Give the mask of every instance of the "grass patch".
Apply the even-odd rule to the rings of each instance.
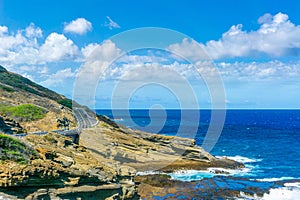
[[[58,100],[57,102],[62,105],[71,109],[72,109],[72,100],[68,99],[60,99],[62,100]]]
[[[19,121],[25,121],[25,122],[38,120],[44,118],[47,112],[47,111],[40,107],[36,106],[32,104],[22,104],[24,105],[14,106],[0,105],[0,112],[1,112],[8,116],[16,119]]]
[[[8,160],[14,161],[20,164],[24,164],[28,163],[31,157],[37,157],[38,153],[34,150],[20,141],[14,138],[4,134],[0,134],[0,159],[2,162]]]
[[[100,125],[105,128],[108,128],[108,126],[109,125],[105,124]]]

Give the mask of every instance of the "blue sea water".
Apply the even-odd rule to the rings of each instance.
[[[300,179],[300,110],[227,110],[224,127],[217,143],[210,153],[216,156],[226,156],[230,158],[245,163],[247,169],[235,174],[236,176],[269,181],[287,179]],[[185,132],[180,134],[181,136],[195,138],[197,144],[201,146],[210,122],[211,110],[165,110],[166,120],[161,130],[157,125],[164,121],[164,115],[159,112],[152,114],[150,119],[149,110],[129,110],[130,116],[121,111],[116,112],[111,110],[97,110],[98,114],[106,115],[111,118],[124,125],[129,127],[166,135],[176,135],[180,127]],[[188,175],[173,175],[180,179],[196,180],[201,178],[201,175],[192,172]],[[194,116],[200,114],[200,119],[196,121]],[[183,112],[187,112],[184,118],[181,118]]]

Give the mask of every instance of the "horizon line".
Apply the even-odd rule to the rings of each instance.
[[[109,108],[96,108],[92,110],[300,110],[300,108],[223,108],[225,109],[221,108],[187,108],[182,109],[180,108],[146,108],[115,108],[117,109]]]

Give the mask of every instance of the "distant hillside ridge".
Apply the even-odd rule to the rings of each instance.
[[[2,86],[2,89],[7,90],[12,90],[11,93],[14,89],[17,89],[30,93],[37,95],[41,97],[45,97],[53,100],[64,106],[65,106],[71,109],[72,107],[72,100],[69,99],[62,95],[58,94],[55,92],[42,86],[35,83],[27,78],[24,77],[18,74],[7,71],[4,67],[0,65],[0,89]]]
[[[77,124],[72,109],[72,100],[32,81],[18,74],[9,71],[0,65],[0,117],[4,120],[0,125],[0,132],[12,133],[29,132],[50,131],[65,128],[76,128]],[[68,119],[69,122],[68,127],[61,126],[60,122],[64,119]],[[81,107],[76,102],[76,107]]]

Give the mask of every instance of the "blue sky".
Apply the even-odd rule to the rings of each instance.
[[[32,1],[0,0],[0,64],[37,82],[69,97],[73,96],[74,82],[85,66],[90,63],[91,70],[90,75],[96,74],[94,70],[98,70],[114,57],[118,58],[112,65],[106,66],[107,70],[103,78],[89,76],[92,81],[97,81],[97,88],[79,88],[87,91],[95,89],[95,101],[83,102],[92,107],[103,108],[110,108],[112,101],[129,101],[130,107],[137,108],[148,107],[155,104],[160,104],[168,108],[173,108],[182,106],[193,107],[187,103],[192,97],[196,96],[200,108],[209,108],[211,104],[211,95],[202,77],[215,72],[215,67],[222,78],[226,94],[225,100],[227,108],[300,108],[300,58],[300,2],[295,0],[291,1],[278,0],[273,2],[262,0],[226,1],[222,0],[202,1],[155,1],[134,1],[130,3],[123,1]],[[110,39],[113,35],[129,30],[144,27],[158,27],[170,29],[184,34],[195,41],[182,39],[165,44],[164,50],[141,50],[124,55],[125,50],[117,43]],[[193,68],[192,64],[181,58],[174,56],[171,52],[175,52],[189,61],[198,62],[194,59],[200,57],[199,52],[205,52],[213,60],[214,65],[207,66],[203,64]],[[113,94],[121,83],[130,89],[132,83],[139,83],[139,90],[130,92],[129,100],[124,97]],[[183,96],[172,94],[173,82],[177,84],[176,89],[184,90],[186,80],[194,93]],[[160,88],[155,84],[144,86],[148,79],[158,84],[160,78],[165,81]],[[143,35],[138,40],[147,40],[147,36]],[[96,58],[89,55],[93,52],[97,52]],[[170,68],[181,76],[179,77],[169,70]],[[92,69],[94,65],[97,60],[97,67]],[[197,70],[202,72],[197,77]],[[141,66],[143,70],[138,73]]]

